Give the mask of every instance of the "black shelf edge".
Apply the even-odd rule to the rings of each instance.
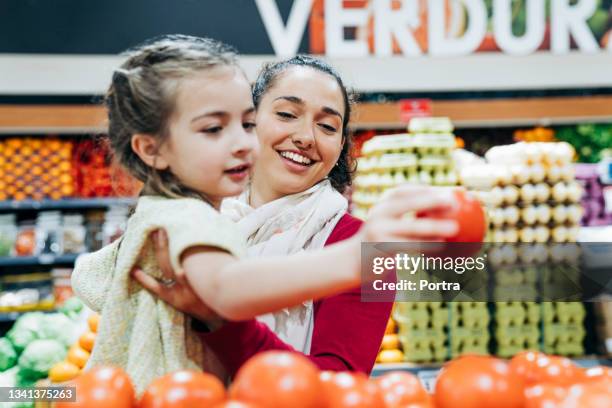
[[[23,257],[0,257],[0,267],[25,266],[51,265],[66,264],[73,264],[79,255],[79,254],[56,255],[44,254],[43,255]]]
[[[135,203],[135,198],[103,198],[85,199],[76,198],[72,199],[50,200],[37,201],[33,200],[13,201],[0,201],[0,211],[36,210],[74,210],[83,209],[106,208],[118,205],[131,205]]]

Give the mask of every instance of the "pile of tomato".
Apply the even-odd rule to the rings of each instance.
[[[444,366],[437,380],[434,394],[430,395],[422,386],[417,377],[407,372],[395,372],[373,379],[358,373],[321,371],[302,355],[288,352],[265,352],[254,357],[240,369],[228,391],[217,378],[209,374],[191,371],[178,371],[156,379],[138,400],[129,378],[120,368],[100,367],[88,371],[74,381],[78,402],[56,404],[56,408],[102,407],[125,408],[177,408],[181,407],[250,408],[446,408],[454,407],[475,408],[597,408],[612,407],[612,368],[597,367],[586,370],[575,366],[572,361],[561,357],[549,356],[536,352],[525,352],[516,356],[509,362],[492,357],[471,355],[452,360]]]

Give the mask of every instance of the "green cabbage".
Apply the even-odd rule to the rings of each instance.
[[[44,314],[39,312],[34,312],[32,313],[27,313],[20,317],[15,323],[12,329],[8,332],[6,336],[11,342],[18,354],[20,353],[33,341],[40,338],[39,334],[41,323],[44,318]]]
[[[4,371],[16,365],[17,360],[17,354],[11,342],[6,338],[0,338],[0,371]]]
[[[71,297],[65,301],[63,305],[58,310],[63,313],[67,316],[72,319],[76,318],[82,310],[84,305],[80,299],[76,297]]]
[[[20,368],[18,376],[25,382],[31,380],[35,381],[41,378],[47,377],[48,372],[53,365],[65,359],[67,352],[63,344],[56,340],[45,339],[43,340],[35,340],[28,345],[19,358],[18,363]]]
[[[48,314],[43,317],[40,323],[39,339],[49,339],[56,340],[63,344],[67,348],[79,339],[75,332],[76,324],[72,320],[62,313],[54,313],[52,314]]]

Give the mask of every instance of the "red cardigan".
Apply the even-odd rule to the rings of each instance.
[[[317,301],[314,305],[314,324],[310,355],[306,356],[322,370],[344,371],[343,370],[359,371],[369,374],[372,370],[392,307],[392,303],[361,303],[360,298],[360,287],[346,292]],[[201,338],[215,353],[232,377],[244,362],[257,353],[269,350],[294,350],[291,346],[285,343],[263,323],[252,319],[245,321],[228,323],[216,331],[200,334]],[[347,214],[341,218],[326,242],[326,246],[349,238],[357,232],[363,222]]]

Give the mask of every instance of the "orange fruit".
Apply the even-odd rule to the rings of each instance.
[[[400,344],[398,335],[396,334],[385,334],[383,338],[381,346],[382,349],[386,350],[399,349]]]
[[[396,327],[396,325],[393,319],[389,319],[385,330],[385,334],[391,334],[395,333]]]
[[[73,185],[65,185],[61,187],[61,191],[62,195],[66,196],[70,196],[73,194],[74,190],[72,186]]]
[[[65,171],[70,171],[71,169],[71,167],[70,162],[64,161],[65,162],[61,162],[59,165],[60,170]]]
[[[51,150],[47,148],[43,148],[39,150],[39,155],[42,157],[46,157],[51,155]]]
[[[100,319],[100,315],[98,314],[92,314],[88,319],[88,325],[90,329],[93,333],[97,333],[97,331]]]
[[[57,363],[50,369],[49,374],[49,378],[52,382],[57,383],[71,380],[79,375],[80,371],[79,367],[71,362],[65,361]]]
[[[70,349],[67,356],[67,360],[82,369],[86,364],[90,356],[90,353],[79,346],[79,344],[74,344]]]
[[[62,145],[61,141],[57,140],[48,140],[46,144],[49,149],[53,151],[56,151],[60,149]]]
[[[93,350],[94,345],[96,336],[95,333],[91,332],[92,331],[88,331],[82,335],[79,339],[79,344],[81,348],[89,352]]]

